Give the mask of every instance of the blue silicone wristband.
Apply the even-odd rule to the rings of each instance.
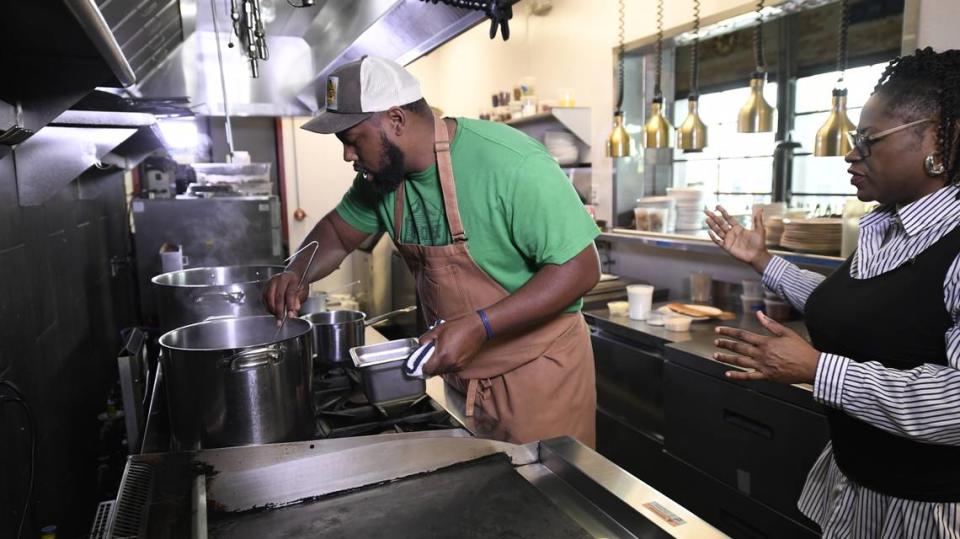
[[[492,339],[494,335],[492,328],[486,313],[482,308],[476,311],[479,316],[484,327],[488,341]]]

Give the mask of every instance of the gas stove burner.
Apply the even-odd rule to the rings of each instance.
[[[415,401],[401,402],[386,406],[374,406],[369,403],[358,380],[352,375],[351,369],[335,368],[316,375],[313,384],[316,412],[316,438],[335,438],[386,433],[407,432],[455,428],[455,424],[447,412],[438,409],[426,394]]]

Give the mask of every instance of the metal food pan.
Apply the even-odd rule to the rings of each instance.
[[[413,400],[423,395],[426,389],[425,380],[408,376],[403,371],[403,364],[410,354],[420,346],[417,339],[410,338],[352,348],[349,353],[354,365],[359,372],[365,395],[371,404],[381,406]]]

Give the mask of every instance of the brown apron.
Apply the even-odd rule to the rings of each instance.
[[[596,395],[593,353],[586,323],[580,313],[562,313],[547,321],[518,334],[495,338],[485,344],[459,373],[443,375],[446,381],[465,395],[465,415],[473,417],[481,431],[496,439],[516,443],[523,443],[565,435],[573,436],[590,447],[595,446],[595,423]],[[395,243],[415,277],[424,315],[428,324],[438,319],[451,320],[491,306],[509,295],[505,289],[481,269],[470,256],[458,206],[446,125],[442,119],[435,118],[435,151],[446,216],[454,243],[443,246],[427,246],[401,243],[405,189],[402,183],[397,191],[394,220]]]

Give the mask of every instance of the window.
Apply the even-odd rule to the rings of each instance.
[[[816,133],[828,117],[831,92],[836,83],[838,71],[799,78],[796,84],[795,124],[792,138],[802,146],[795,153],[793,160],[792,191],[791,206],[806,208],[819,214],[840,213],[845,199],[854,195],[856,191],[850,183],[843,157],[816,157],[812,155]],[[848,90],[847,106],[848,116],[855,126],[858,122],[861,110],[886,67],[886,62],[846,70],[845,83]]]
[[[845,199],[854,194],[842,157],[813,157],[812,152],[816,133],[829,114],[831,92],[837,80],[836,63],[837,24],[842,6],[839,2],[813,3],[808,7],[765,16],[762,33],[769,76],[764,92],[767,102],[776,107],[776,115],[789,115],[791,122],[773,123],[777,129],[791,128],[788,132],[747,134],[736,133],[736,118],[749,93],[748,78],[755,65],[753,24],[722,23],[704,29],[699,50],[700,115],[708,128],[708,145],[702,153],[684,153],[676,149],[646,150],[639,148],[654,81],[655,45],[649,44],[627,52],[625,62],[626,87],[623,106],[627,127],[638,147],[634,157],[615,161],[614,223],[620,227],[630,226],[637,197],[664,195],[669,187],[702,187],[710,196],[708,204],[720,203],[736,214],[748,216],[754,204],[779,201],[821,212],[840,213]],[[862,107],[888,62],[900,52],[904,5],[902,0],[850,0],[850,13],[848,69],[845,74],[848,115],[856,125]],[[678,127],[686,117],[691,80],[692,34],[682,34],[664,42],[662,89],[673,125]],[[799,146],[791,153],[775,143],[788,137]],[[791,87],[779,83],[790,79]]]
[[[673,185],[679,187],[701,187],[713,196],[707,200],[709,207],[719,203],[735,214],[749,214],[753,203],[766,203],[771,201],[773,154],[775,146],[775,133],[737,133],[737,118],[739,110],[748,98],[750,88],[744,87],[700,95],[699,111],[701,118],[707,126],[707,146],[703,152],[685,153],[679,150],[673,151]],[[688,99],[676,100],[673,123],[679,127],[687,116]],[[766,83],[763,94],[769,103],[776,103],[777,83]]]

